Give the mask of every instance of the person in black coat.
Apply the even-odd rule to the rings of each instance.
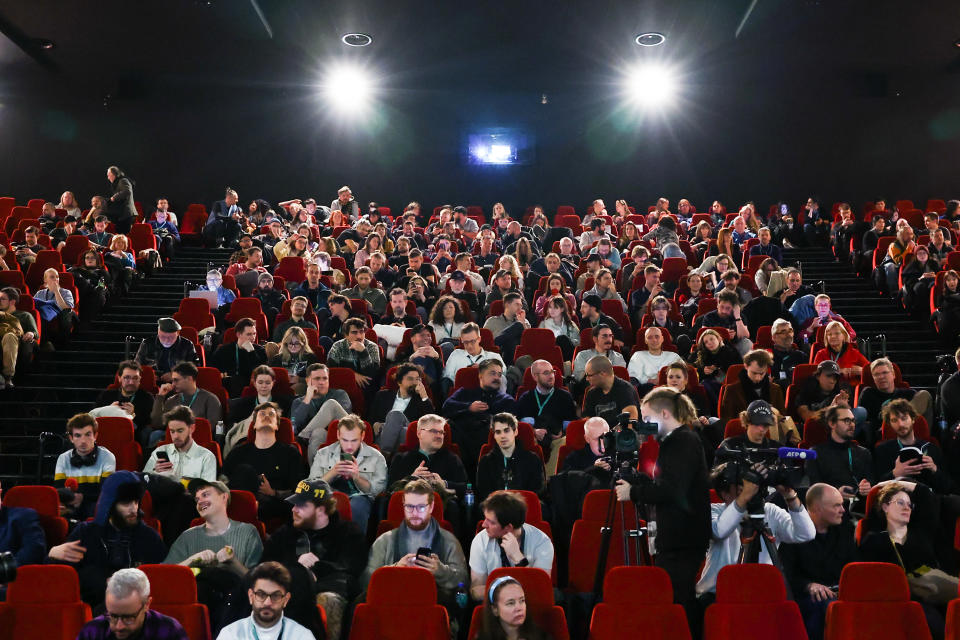
[[[556,387],[556,373],[551,363],[541,359],[533,362],[530,366],[530,372],[537,384],[534,388],[523,393],[517,401],[516,414],[520,419],[534,425],[535,436],[545,455],[549,458],[555,442],[563,436],[565,425],[576,417],[576,403],[568,390]]]
[[[524,449],[517,440],[518,426],[516,418],[510,413],[500,413],[493,417],[491,426],[496,447],[479,459],[477,469],[477,499],[483,501],[491,492],[499,490],[526,490],[538,493],[543,489],[545,477],[543,462],[536,453]]]
[[[712,528],[708,472],[700,437],[689,427],[697,420],[696,411],[689,399],[671,388],[656,388],[645,396],[640,408],[643,419],[658,423],[661,436],[656,464],[659,474],[655,479],[641,474],[632,485],[621,478],[616,484],[617,500],[638,502],[656,507],[656,565],[665,569],[671,578],[675,602],[684,606],[694,637],[699,637],[700,610],[696,600],[695,585],[711,536]]]
[[[115,225],[117,234],[128,234],[138,213],[136,209],[133,190],[133,182],[116,166],[110,166],[107,170],[107,178],[112,185],[112,195],[108,198],[107,215]]]
[[[856,544],[854,523],[845,517],[843,497],[838,490],[824,483],[812,485],[806,492],[806,507],[816,529],[816,537],[808,542],[793,544],[784,543],[779,548],[784,573],[791,588],[792,593],[800,608],[809,638],[815,640],[822,638],[827,606],[837,598],[839,581],[844,566],[861,558]]]
[[[223,385],[227,390],[231,397],[240,397],[243,387],[247,385],[254,370],[257,366],[266,364],[267,358],[264,348],[256,343],[256,322],[249,318],[243,318],[235,324],[236,343],[224,344],[215,351],[210,358],[209,364],[216,368],[224,374]]]
[[[117,570],[147,564],[163,563],[168,551],[158,533],[143,522],[139,507],[145,489],[139,476],[129,471],[118,471],[109,476],[104,482],[97,502],[96,515],[92,521],[80,523],[69,535],[66,543],[51,548],[48,555],[52,561],[73,566],[78,572],[82,599],[95,607],[103,602],[107,580]]]
[[[479,362],[480,387],[457,389],[445,402],[442,409],[443,415],[450,420],[454,440],[461,448],[461,456],[469,473],[473,475],[482,445],[487,442],[491,416],[502,412],[515,413],[516,405],[514,398],[501,391],[503,366],[500,361],[490,358]]]
[[[358,578],[363,572],[367,558],[367,547],[364,534],[352,521],[345,519],[337,509],[337,501],[330,486],[322,480],[306,480],[299,483],[295,491],[286,500],[292,504],[292,524],[286,524],[272,534],[264,544],[262,560],[279,562],[290,571],[292,580],[291,599],[284,612],[312,629],[315,636],[320,625],[303,623],[301,619],[316,623],[316,603],[321,602],[325,611],[331,638],[338,638],[341,621],[346,607],[362,590]]]
[[[379,443],[383,451],[389,455],[404,441],[407,425],[425,415],[436,411],[424,384],[425,377],[420,367],[409,362],[398,365],[394,374],[397,389],[381,389],[374,397],[372,405],[368,412],[368,419],[374,426],[375,431],[379,434]]]

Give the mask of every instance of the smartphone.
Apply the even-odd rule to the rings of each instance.
[[[784,204],[783,203],[780,207],[781,216],[789,214],[789,210],[788,205]]]
[[[421,556],[426,559],[429,559],[432,553],[432,549],[428,547],[419,547],[416,554],[418,560]]]
[[[158,461],[167,462],[169,462],[169,454],[165,451],[157,451],[156,454]]]
[[[351,461],[351,462],[355,460],[354,456],[352,454],[344,452],[341,452],[340,456],[340,460],[343,461]]]

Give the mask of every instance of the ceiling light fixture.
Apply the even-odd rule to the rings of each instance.
[[[665,42],[666,38],[664,34],[657,32],[647,32],[636,36],[635,40],[636,44],[645,47],[652,47],[661,45]]]
[[[953,46],[956,48],[960,49],[960,37],[953,42]]]
[[[40,49],[45,50],[50,50],[54,49],[56,45],[53,41],[46,39],[37,39],[36,42]]]
[[[341,41],[345,44],[352,47],[362,47],[369,46],[372,42],[372,38],[370,35],[363,33],[349,33],[342,36]]]

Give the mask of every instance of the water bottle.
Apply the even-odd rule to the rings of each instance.
[[[937,435],[941,440],[947,436],[948,432],[948,425],[947,421],[943,416],[937,421],[938,431]]]
[[[225,432],[225,427],[224,422],[225,421],[221,420],[217,422],[215,429],[215,434],[218,436],[223,436]]]
[[[459,608],[464,610],[468,607],[469,601],[469,597],[464,583],[460,582],[456,588],[455,597],[456,602]]]
[[[471,522],[473,519],[473,510],[475,502],[475,495],[472,488],[472,484],[468,483],[465,491],[464,502],[466,509],[467,522]]]

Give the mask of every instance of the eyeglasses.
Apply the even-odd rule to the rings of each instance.
[[[287,343],[289,347],[290,346],[296,346],[298,347],[303,345],[304,344],[298,341],[291,341]]]
[[[441,436],[445,435],[443,430],[435,429],[423,429],[424,432],[434,436]]]
[[[261,590],[256,590],[253,594],[255,600],[261,603],[266,602],[268,598],[273,604],[277,604],[283,599],[286,594],[281,591],[277,591],[272,593],[267,593]]]
[[[145,608],[146,604],[142,604],[140,608],[134,614],[116,614],[108,612],[107,613],[108,618],[111,625],[122,624],[120,625],[128,626],[134,624]]]
[[[414,505],[404,504],[404,510],[407,512],[414,513],[414,512],[422,514],[425,513],[429,505],[425,504],[421,505]]]
[[[855,418],[851,417],[845,417],[843,418],[839,418],[838,417],[837,422],[847,424],[854,424],[855,422]]]
[[[911,510],[915,509],[913,503],[903,499],[892,500],[892,503],[902,508],[907,508]]]

